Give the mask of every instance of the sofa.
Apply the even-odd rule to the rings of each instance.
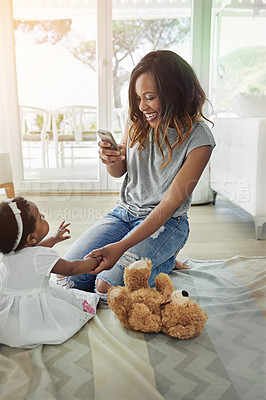
[[[253,217],[255,225],[255,235],[256,239],[266,239],[266,224],[263,229],[263,226],[266,222],[266,118],[262,117],[242,117],[213,118],[214,126],[212,130],[217,144],[213,152],[210,163],[210,187],[214,192],[222,195],[247,212]]]
[[[210,163],[210,186],[214,193],[214,204],[217,193],[222,195],[247,212],[252,216],[255,224],[255,235],[256,239],[266,239],[266,94],[252,94],[239,92],[232,100],[231,107],[226,114],[218,113],[212,119],[214,124],[213,131],[217,145],[213,152]]]

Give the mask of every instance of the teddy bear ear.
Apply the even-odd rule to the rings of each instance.
[[[136,261],[131,264],[128,268],[129,269],[143,269],[148,267],[149,266],[146,260],[142,259],[137,261]]]

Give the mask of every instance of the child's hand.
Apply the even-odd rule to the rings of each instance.
[[[100,263],[93,271],[94,274],[98,274],[104,270],[110,270],[115,264],[121,256],[122,256],[126,249],[122,246],[121,241],[120,241],[92,251],[92,252],[85,256],[85,258],[88,257],[98,258],[102,257],[102,261]]]
[[[70,234],[70,230],[66,228],[70,225],[70,223],[66,223],[66,225],[64,220],[60,225],[59,227],[53,236],[54,236],[55,242],[58,243],[67,239],[71,238]],[[68,235],[64,236],[67,232]]]
[[[102,261],[102,257],[101,256],[95,257],[91,257],[88,255],[87,254],[84,258],[84,260],[90,260],[90,264],[89,265],[90,269],[88,269],[88,273],[89,273],[93,275],[97,275],[97,272],[95,272],[96,268],[98,268],[101,261]]]

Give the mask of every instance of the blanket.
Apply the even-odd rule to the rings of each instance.
[[[203,334],[198,338],[183,340],[174,339],[163,334],[145,334],[129,330],[123,327],[107,305],[101,305],[95,317],[90,321],[73,337],[60,345],[45,345],[29,350],[23,350],[0,345],[0,400],[73,400],[77,399],[106,400],[180,400],[261,400],[266,398],[265,374],[266,370],[266,326],[265,281],[266,257],[245,257],[237,256],[227,260],[185,260],[192,270],[171,271],[170,276],[176,289],[183,289],[188,291],[192,300],[196,301],[209,315]]]

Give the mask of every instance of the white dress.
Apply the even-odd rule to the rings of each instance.
[[[73,335],[90,319],[94,316],[99,297],[96,293],[89,293],[75,289],[66,289],[50,281],[51,271],[55,264],[60,258],[57,252],[52,248],[37,246],[23,249],[17,252],[12,252],[3,256],[0,266],[0,343],[13,347],[31,348],[41,344],[58,344],[63,342]]]

